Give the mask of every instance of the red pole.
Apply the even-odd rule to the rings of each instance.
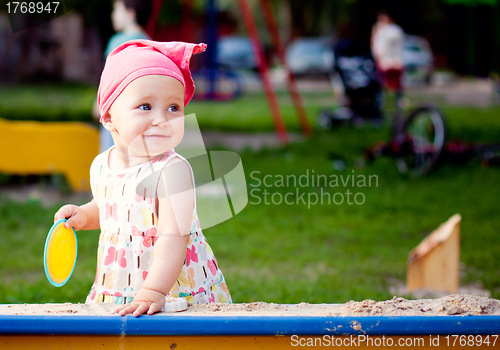
[[[145,28],[146,33],[153,39],[154,39],[154,35],[155,29],[160,12],[163,1],[164,0],[153,0],[152,5],[151,14]]]
[[[181,30],[182,36],[181,40],[187,42],[194,42],[195,26],[191,17],[192,10],[193,4],[193,0],[185,0],[182,2],[181,19]]]
[[[295,78],[290,69],[287,60],[286,61],[285,49],[280,38],[279,30],[269,2],[268,0],[260,0],[260,3],[267,26],[272,38],[274,47],[278,50],[278,55],[284,66],[287,73],[287,85],[302,129],[304,134],[308,137],[312,135],[313,131],[308,119],[306,110],[305,110],[301,96],[298,90]]]
[[[285,125],[281,114],[277,98],[270,79],[267,65],[253,16],[250,8],[246,0],[239,0],[240,5],[246,26],[253,46],[257,61],[259,64],[259,70],[268,102],[269,103],[275,126],[279,139],[282,144],[286,144],[288,142],[288,138]]]

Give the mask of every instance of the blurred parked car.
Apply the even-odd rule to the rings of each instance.
[[[402,57],[405,68],[405,72],[403,77],[405,85],[412,85],[426,83],[430,81],[430,77],[434,69],[434,57],[429,44],[425,38],[419,36],[407,35],[405,37]]]
[[[302,38],[292,41],[288,46],[286,50],[286,56],[291,72],[297,76],[314,75],[327,75],[333,71],[334,63],[334,58],[331,39],[320,37],[318,38]]]
[[[218,64],[223,68],[234,69],[246,69],[257,70],[258,65],[251,42],[248,37],[232,36],[226,36],[219,39],[217,45],[217,51],[216,55]]]

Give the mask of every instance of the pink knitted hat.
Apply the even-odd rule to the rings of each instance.
[[[198,44],[179,42],[157,42],[149,40],[131,40],[119,46],[108,55],[104,69],[102,73],[98,93],[98,103],[100,111],[101,119],[124,89],[134,80],[140,77],[148,75],[163,75],[170,76],[178,80],[183,84],[185,91],[184,105],[185,107],[194,94],[195,86],[189,69],[189,65],[192,55],[205,51],[207,45],[203,43]]]

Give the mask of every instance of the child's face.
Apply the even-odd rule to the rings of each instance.
[[[117,32],[123,31],[129,24],[135,22],[135,11],[127,9],[123,1],[118,0],[113,2],[113,10],[111,14],[113,29]]]
[[[160,75],[148,75],[136,79],[128,85],[113,103],[108,113],[103,119],[104,126],[112,132],[113,139],[118,150],[135,157],[154,156],[172,149],[181,142],[184,132],[184,87],[179,81],[172,77]]]

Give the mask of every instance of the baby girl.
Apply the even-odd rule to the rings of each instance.
[[[67,219],[65,226],[80,230],[100,229],[96,277],[87,299],[87,303],[109,302],[121,305],[115,310],[121,315],[132,313],[136,316],[146,313],[152,314],[161,310],[167,297],[183,297],[191,304],[232,301],[216,259],[201,230],[196,211],[194,175],[188,161],[173,150],[182,141],[184,130],[184,108],[193,96],[195,88],[189,68],[190,56],[205,50],[206,45],[177,42],[157,42],[146,40],[133,40],[120,45],[108,56],[101,78],[98,95],[101,124],[112,133],[114,146],[96,157],[90,169],[93,200],[81,206],[65,205],[55,214],[55,221]]]

